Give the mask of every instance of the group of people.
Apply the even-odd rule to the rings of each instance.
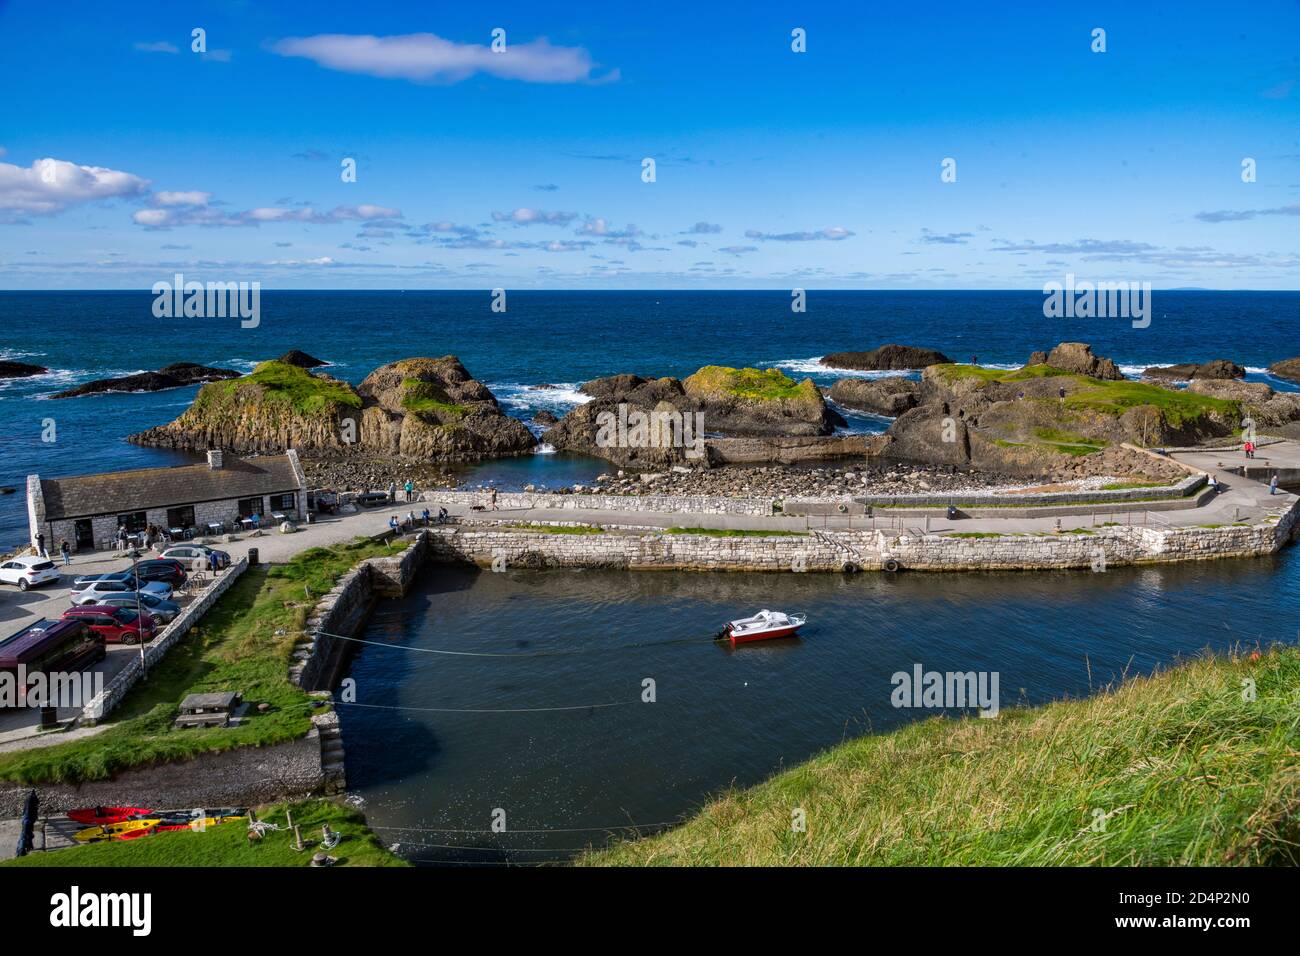
[[[422,522],[423,527],[428,527],[434,523],[441,525],[448,523],[450,519],[449,511],[444,507],[440,507],[436,516],[432,515],[429,508],[425,507],[418,519],[413,510],[409,512],[404,518],[394,515],[390,517],[389,525],[391,532],[408,532],[415,529]]]
[[[412,502],[419,499],[412,479],[407,479],[402,487],[406,502]],[[390,482],[388,489],[388,496],[391,503],[396,501],[398,488],[395,482]]]

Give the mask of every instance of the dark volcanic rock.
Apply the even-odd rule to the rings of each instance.
[[[1162,367],[1152,367],[1144,370],[1143,377],[1170,380],[1188,381],[1195,379],[1216,379],[1223,380],[1244,378],[1245,374],[1244,368],[1228,360],[1218,359],[1203,364],[1185,363]]]
[[[547,410],[540,410],[533,416],[532,420],[539,425],[552,425],[559,421],[556,415]]]
[[[1300,382],[1300,357],[1294,357],[1271,364],[1268,368],[1269,373],[1280,378]]]
[[[819,361],[823,366],[861,370],[907,370],[920,369],[936,364],[949,364],[952,360],[937,350],[918,347],[888,344],[866,352],[849,351],[832,353],[822,357]]]
[[[277,359],[278,361],[301,368],[307,369],[325,366],[329,364],[300,350],[292,349]]]
[[[60,399],[107,392],[150,392],[239,377],[239,373],[233,370],[201,366],[195,363],[175,363],[155,372],[147,372],[107,379],[96,380],[56,393],[50,397]]]
[[[922,383],[901,377],[891,376],[875,380],[856,378],[846,378],[836,381],[830,391],[830,399],[845,407],[891,417],[896,417],[919,404],[922,391]]]
[[[0,361],[0,378],[11,378],[28,377],[47,374],[49,370],[42,366],[27,363],[12,361]]]

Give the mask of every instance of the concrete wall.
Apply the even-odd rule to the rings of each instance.
[[[160,662],[169,649],[194,626],[214,603],[248,567],[247,559],[243,558],[229,568],[206,588],[151,642],[145,648],[145,664],[142,668],[139,656],[133,655],[130,663],[105,686],[104,690],[85,705],[80,720],[83,725],[92,725],[109,714],[141,676],[145,667],[151,668]]]
[[[495,529],[433,529],[428,532],[431,556],[438,560],[469,561],[483,567],[503,569],[565,567],[628,569],[762,571],[839,571],[848,563],[864,569],[878,569],[891,559],[910,570],[960,570],[1090,568],[1104,560],[1109,565],[1255,556],[1272,553],[1287,544],[1296,529],[1297,511],[1295,507],[1277,523],[1240,527],[1202,528],[1161,528],[1130,526],[1094,529],[1092,534],[1010,535],[975,538],[873,531],[828,532],[766,537],[607,533],[582,535]]]

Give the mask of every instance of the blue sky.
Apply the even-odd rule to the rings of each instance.
[[[1300,289],[1300,3],[1122,3],[744,4],[717,11],[704,4],[191,3],[0,2],[0,62],[6,101],[0,124],[0,288],[145,288],[179,270],[199,281],[257,280],[268,288],[1036,288],[1071,271],[1083,279],[1149,281],[1157,287]],[[807,52],[792,52],[792,29],[806,30]],[[356,182],[341,182],[343,159],[356,159]],[[193,28],[206,31],[206,53],[191,51]],[[956,182],[941,182],[943,159],[956,160]],[[505,29],[505,53],[490,51],[493,29]],[[656,160],[656,182],[642,182],[643,158]],[[1256,182],[1241,181],[1244,158],[1256,160]],[[1106,52],[1092,52],[1094,28],[1105,29]]]

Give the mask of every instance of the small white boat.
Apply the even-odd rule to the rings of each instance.
[[[719,634],[717,638],[730,640],[733,644],[792,636],[807,622],[807,614],[780,612],[765,609],[750,617],[734,620],[728,623]]]

